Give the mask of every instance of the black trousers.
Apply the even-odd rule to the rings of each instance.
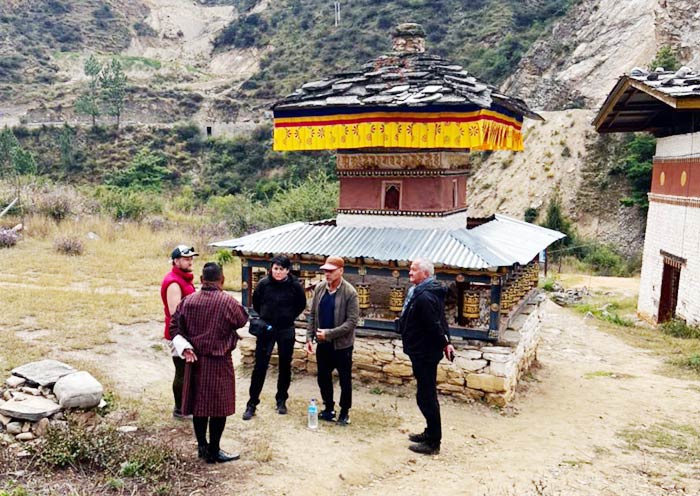
[[[316,356],[317,354],[317,380],[320,390],[323,402],[326,410],[333,410],[334,406],[334,398],[332,373],[335,368],[338,372],[341,393],[339,403],[341,410],[349,410],[352,405],[352,383],[351,379],[353,346],[335,351],[333,343],[322,342],[317,345]]]
[[[430,440],[428,444],[439,445],[442,437],[441,428],[440,408],[437,393],[437,369],[439,361],[414,357],[410,357],[411,359],[413,371],[417,383],[416,402],[427,423],[427,427],[425,431]]]
[[[179,413],[181,410],[183,385],[184,381],[185,361],[183,358],[176,357],[172,357],[175,368],[175,373],[172,385],[172,387],[174,398],[175,408]]]
[[[257,406],[260,401],[260,394],[262,390],[273,349],[276,342],[279,358],[276,402],[286,401],[291,380],[291,364],[295,340],[295,332],[293,327],[287,329],[275,330],[269,334],[257,338],[255,354],[255,362],[249,390],[248,406]]]

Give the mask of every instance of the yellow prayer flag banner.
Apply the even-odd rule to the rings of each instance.
[[[520,151],[524,148],[520,120],[489,110],[465,113],[376,113],[321,116],[291,117],[275,117],[274,151],[322,150],[368,148],[451,148],[481,150],[507,150]]]

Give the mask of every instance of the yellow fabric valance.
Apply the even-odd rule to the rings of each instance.
[[[453,148],[479,150],[508,150],[519,151],[523,150],[522,124],[520,120],[492,110],[482,109],[472,112],[380,112],[317,116],[275,117],[274,126],[274,151],[350,149],[383,147],[390,148]]]

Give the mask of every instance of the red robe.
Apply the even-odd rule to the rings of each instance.
[[[178,306],[172,318],[169,330],[172,337],[182,335],[192,346],[197,357],[197,362],[186,364],[183,392],[182,414],[203,417],[225,417],[235,413],[235,377],[231,354],[236,346],[239,337],[236,331],[247,322],[248,316],[244,307],[228,294],[212,286],[203,286],[201,290],[183,299]]]

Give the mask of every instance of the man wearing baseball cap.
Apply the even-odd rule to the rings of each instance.
[[[317,380],[325,407],[319,415],[320,420],[335,421],[332,374],[335,368],[338,372],[341,392],[339,404],[340,406],[339,425],[350,424],[349,411],[352,405],[352,386],[351,382],[352,356],[356,327],[359,315],[359,300],[355,288],[343,278],[344,266],[343,257],[329,256],[320,268],[325,274],[325,280],[316,286],[311,304],[308,321],[306,349],[307,353],[314,353],[313,341],[317,341]]]
[[[162,301],[164,306],[165,324],[164,337],[170,348],[175,369],[175,374],[172,387],[174,398],[173,418],[182,419],[181,404],[185,365],[185,360],[177,355],[172,345],[169,329],[171,317],[181,300],[188,295],[196,292],[193,283],[193,258],[198,255],[193,247],[185,245],[177,245],[171,253],[172,270],[163,279],[160,292]]]

